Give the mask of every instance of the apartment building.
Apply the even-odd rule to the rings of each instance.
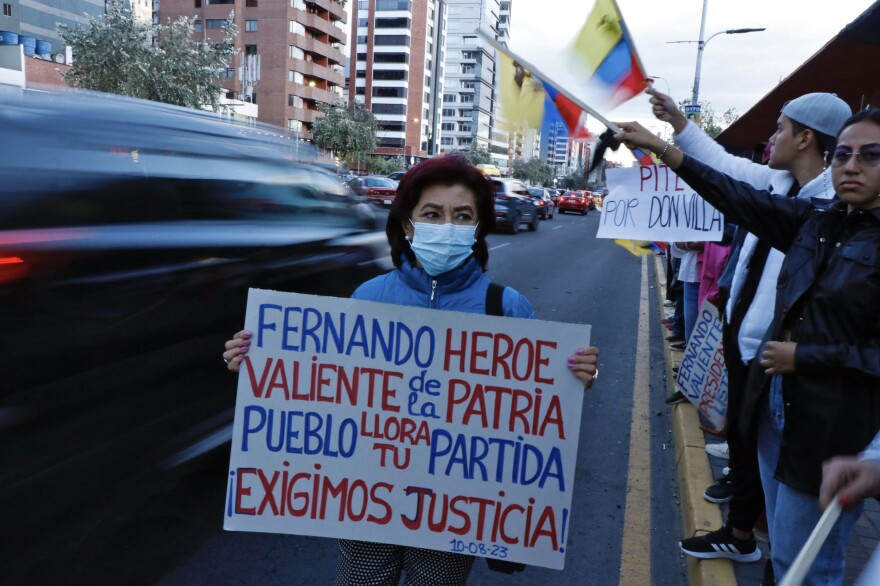
[[[447,28],[447,50],[444,77],[444,89],[440,145],[445,151],[466,150],[473,145],[490,151],[494,124],[496,59],[495,50],[474,33],[478,28],[497,36],[500,10],[499,0],[449,0],[449,14]]]
[[[399,157],[406,166],[438,152],[439,125],[443,91],[443,65],[445,58],[447,0],[357,0],[352,6],[350,69],[349,100],[363,103],[375,116],[379,125],[377,154]]]
[[[569,173],[568,157],[569,147],[569,139],[568,130],[565,124],[560,120],[547,120],[544,125],[541,135],[541,145],[540,156],[542,160],[553,168],[555,177],[560,177]]]
[[[161,0],[160,17],[164,23],[167,18],[175,19],[181,16],[195,17],[195,34],[209,40],[221,38],[226,19],[231,13],[238,32],[235,42],[237,53],[221,80],[229,99],[259,104],[258,121],[283,127],[299,138],[311,139],[314,122],[322,116],[318,108],[321,103],[341,102],[344,83],[344,46],[348,39],[344,30],[348,18],[342,2],[328,0]]]

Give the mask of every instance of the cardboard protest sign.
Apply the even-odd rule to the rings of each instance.
[[[606,169],[606,179],[609,192],[604,199],[597,237],[670,242],[720,241],[723,235],[724,221],[723,215],[704,200],[666,165],[644,165],[638,167]]]
[[[406,545],[496,558],[559,569],[563,568],[583,396],[582,384],[567,369],[567,359],[579,347],[589,344],[589,326],[494,317],[370,302],[251,289],[245,327],[252,332],[252,343],[239,377],[224,525],[224,529],[336,537]]]
[[[676,382],[678,390],[682,392],[712,424],[717,431],[725,426],[728,398],[727,375],[722,344],[722,324],[717,308],[708,301],[704,301],[687,344],[680,366]]]

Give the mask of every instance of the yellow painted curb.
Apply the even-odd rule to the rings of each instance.
[[[682,523],[685,536],[692,536],[718,529],[722,523],[721,508],[703,499],[703,491],[714,482],[708,456],[705,451],[705,441],[696,409],[691,403],[681,403],[672,407],[672,426],[676,452],[676,462],[679,476]],[[737,586],[732,561],[724,559],[701,560],[686,555],[689,585],[694,586]],[[666,275],[664,257],[654,256],[658,298],[662,320]],[[667,369],[668,388],[674,388],[675,377],[672,368],[680,363],[681,354],[672,352],[666,344],[664,352]]]

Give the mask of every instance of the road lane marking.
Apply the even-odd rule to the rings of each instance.
[[[560,225],[556,226],[555,226],[551,229],[554,230],[559,229],[564,227]]]
[[[492,251],[509,245],[512,243],[507,242],[509,243],[505,243],[494,246],[488,249],[488,251]]]
[[[635,368],[634,369],[633,404],[631,422],[624,528],[622,542],[619,584],[623,586],[642,586],[651,583],[651,486],[649,392],[649,319],[647,254],[642,259],[641,286]]]

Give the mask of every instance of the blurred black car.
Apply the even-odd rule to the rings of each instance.
[[[491,178],[495,193],[494,200],[494,206],[496,218],[496,225],[500,228],[506,228],[513,234],[518,233],[520,224],[527,224],[530,231],[538,230],[539,217],[537,209],[529,195],[526,187],[521,181],[514,179]]]
[[[367,204],[356,204],[350,191],[304,145],[269,127],[238,127],[222,121],[213,114],[130,99],[88,94],[25,93],[0,93],[0,325],[7,334],[0,363],[0,521],[5,535],[2,573],[5,584],[67,583],[85,547],[139,547],[131,527],[119,531],[119,522],[142,495],[154,492],[174,473],[219,450],[229,448],[236,382],[220,358],[223,342],[242,326],[248,287],[347,297],[359,283],[390,268],[387,242]],[[103,583],[93,569],[86,568],[92,583]]]
[[[533,201],[534,205],[536,206],[539,217],[544,220],[551,219],[554,217],[556,206],[549,193],[551,190],[545,188],[533,187],[528,189],[529,196]]]

